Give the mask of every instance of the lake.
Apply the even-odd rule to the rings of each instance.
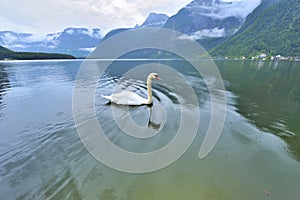
[[[205,82],[186,62],[178,60],[125,60],[115,61],[112,65],[101,77],[95,91],[95,117],[110,140],[119,147],[132,152],[143,153],[162,148],[172,141],[180,124],[180,112],[191,118],[193,109],[200,110],[199,126],[196,137],[191,145],[178,160],[166,167],[156,171],[138,174],[122,172],[111,168],[95,159],[85,147],[77,131],[73,117],[72,97],[76,77],[82,61],[22,61],[0,62],[0,189],[1,199],[156,199],[241,199],[245,200],[260,199],[297,200],[300,194],[300,62],[276,61],[242,61],[220,60],[215,61],[224,80],[227,102],[225,122],[221,136],[212,151],[203,160],[197,157],[211,116],[210,99]],[[130,89],[145,97],[146,93],[145,73],[140,80],[128,79],[121,79],[125,72],[139,65],[149,64],[166,65],[182,73],[189,81],[195,91],[198,101],[198,107],[182,111],[179,94],[174,93],[172,89],[181,87],[182,82],[168,82],[168,77],[161,75],[161,82],[153,81],[153,91],[154,101],[153,106],[125,107],[108,104],[101,94],[108,95],[119,85],[124,89]],[[87,123],[92,120],[91,116],[86,116],[78,109],[81,124]],[[139,127],[143,127],[142,131],[127,126],[128,115]],[[120,115],[118,125],[113,118],[114,112]],[[124,134],[119,127],[127,128],[129,134]],[[84,87],[86,82],[80,82]],[[91,131],[96,127],[90,127]],[[186,132],[188,138],[189,129]]]

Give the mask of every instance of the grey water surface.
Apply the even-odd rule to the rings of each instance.
[[[181,87],[181,83],[164,82],[164,76],[160,82],[153,82],[154,107],[141,106],[128,108],[131,119],[139,126],[146,127],[147,133],[159,133],[150,138],[135,138],[122,132],[115,123],[111,111],[112,107],[122,114],[125,108],[113,105],[106,105],[107,101],[101,97],[101,93],[110,94],[118,84],[122,84],[122,88],[132,90],[143,96],[147,95],[145,80],[119,80],[126,71],[138,65],[150,63],[167,65],[182,73],[193,87],[198,98],[200,117],[198,133],[191,147],[173,164],[158,171],[142,174],[130,174],[111,169],[98,161],[86,150],[77,133],[72,111],[72,98],[74,83],[82,61],[20,61],[0,62],[0,199],[158,199],[241,199],[245,200],[260,199],[297,200],[300,196],[300,62],[276,61],[215,61],[222,75],[226,89],[227,103],[226,119],[221,137],[212,152],[204,159],[198,159],[198,153],[210,120],[210,100],[207,88],[203,80],[187,62],[176,60],[153,61],[145,60],[117,61],[102,75],[95,92],[95,110],[97,118],[107,136],[113,143],[126,150],[140,153],[153,151],[166,145],[173,139],[180,124],[180,106],[177,95],[170,88]],[[124,118],[129,113],[125,111]],[[83,123],[89,119],[82,119]]]

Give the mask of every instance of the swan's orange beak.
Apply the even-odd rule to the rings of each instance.
[[[160,80],[162,79],[158,76],[154,77],[157,79],[155,80]]]

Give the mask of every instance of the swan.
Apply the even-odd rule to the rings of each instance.
[[[113,94],[109,96],[106,96],[102,95],[103,98],[107,99],[112,103],[122,105],[150,105],[153,103],[152,96],[152,86],[151,88],[152,79],[160,80],[160,78],[157,73],[151,73],[148,75],[147,82],[147,87],[148,99],[144,98],[133,92],[127,91],[121,91],[123,92]]]

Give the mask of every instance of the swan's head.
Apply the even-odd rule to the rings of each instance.
[[[148,76],[148,80],[151,79],[161,80],[157,73],[150,73]]]

